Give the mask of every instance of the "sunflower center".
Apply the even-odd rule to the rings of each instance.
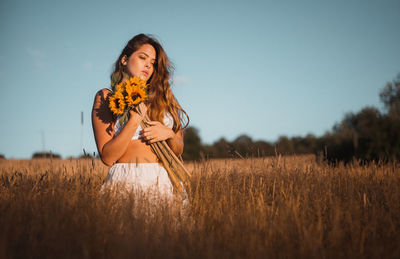
[[[119,109],[120,107],[120,100],[122,99],[119,98],[115,100],[117,101],[115,102],[116,104],[116,108]]]

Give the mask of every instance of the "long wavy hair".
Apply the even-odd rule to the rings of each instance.
[[[149,91],[149,97],[147,103],[149,108],[148,110],[148,114],[151,120],[158,121],[164,124],[163,120],[165,112],[169,112],[172,116],[174,120],[174,124],[173,128],[174,132],[186,128],[189,122],[189,118],[186,112],[182,108],[171,91],[170,80],[173,71],[173,67],[160,43],[154,38],[148,35],[143,34],[139,34],[130,39],[114,64],[114,70],[111,76],[111,81],[115,81],[111,88],[114,91],[115,84],[122,82],[123,78],[123,72],[131,76],[126,66],[122,65],[121,61],[124,56],[129,57],[144,44],[149,44],[154,47],[156,54],[156,60],[154,66],[154,70],[152,75],[147,82]]]

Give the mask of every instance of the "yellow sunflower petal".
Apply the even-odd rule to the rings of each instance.
[[[119,92],[116,92],[116,93],[109,97],[109,107],[112,112],[117,115],[119,115],[123,113],[126,105],[125,103],[123,94]]]
[[[130,78],[130,82],[132,85],[136,85],[137,83],[137,77],[132,77]]]
[[[146,91],[142,88],[138,86],[134,85],[130,86],[132,87],[127,88],[127,95],[125,98],[126,102],[129,107],[134,106],[138,104],[144,100],[147,96]]]
[[[116,92],[118,92],[122,93],[124,90],[124,83],[120,83],[116,85]]]
[[[129,84],[130,85],[126,85],[125,90],[127,94],[127,95],[131,95],[132,92],[134,87],[133,85]]]

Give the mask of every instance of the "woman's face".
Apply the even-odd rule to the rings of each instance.
[[[123,57],[121,61],[123,65],[126,65],[128,70],[131,74],[131,75],[136,76],[147,82],[153,73],[154,69],[154,64],[156,60],[156,52],[153,46],[149,44],[143,44],[140,48],[133,52],[129,58]]]

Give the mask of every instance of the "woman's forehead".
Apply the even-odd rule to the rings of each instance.
[[[155,59],[156,57],[156,52],[153,46],[149,44],[145,44],[141,46],[136,52],[140,53],[138,54],[143,54],[151,58],[151,59]]]

